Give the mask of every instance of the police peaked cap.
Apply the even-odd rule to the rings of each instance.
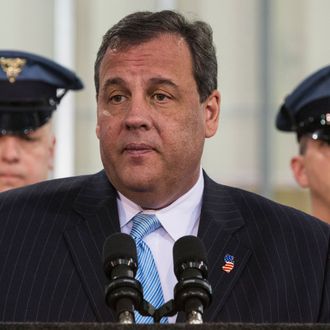
[[[75,73],[51,60],[41,56],[21,51],[0,50],[0,134],[25,134],[40,127],[48,121],[59,103],[68,90],[79,90],[83,88],[83,83]]]
[[[302,135],[309,134],[315,139],[330,141],[330,66],[326,66],[304,79],[285,99],[277,115],[276,122],[276,126],[279,130],[286,131],[293,131],[297,133],[299,139]]]

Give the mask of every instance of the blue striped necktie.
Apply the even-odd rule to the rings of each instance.
[[[164,300],[159,276],[151,251],[147,244],[143,241],[143,237],[159,228],[161,225],[158,219],[155,215],[145,214],[138,213],[133,219],[133,226],[130,234],[134,239],[137,247],[138,265],[138,269],[136,279],[139,280],[143,288],[144,299],[157,308],[164,304]],[[141,316],[136,310],[135,316],[136,323],[154,323],[152,317],[147,317]],[[162,318],[161,323],[168,323],[167,318]]]

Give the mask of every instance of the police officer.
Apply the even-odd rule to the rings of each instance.
[[[304,188],[309,188],[311,200],[312,214],[326,222],[330,223],[330,65],[319,70],[302,81],[285,100],[279,111],[276,120],[276,126],[279,130],[296,132],[299,145],[299,155],[294,156],[291,160],[291,167],[295,178],[298,184]]]
[[[2,191],[38,182],[47,179],[49,172],[53,167],[55,137],[52,131],[50,120],[53,112],[68,90],[78,90],[84,88],[81,80],[72,72],[60,65],[46,58],[28,52],[0,50],[0,191]]]

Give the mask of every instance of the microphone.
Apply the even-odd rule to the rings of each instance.
[[[194,324],[198,324],[203,323],[203,311],[210,305],[212,298],[212,290],[211,286],[207,280],[208,271],[205,247],[200,239],[194,236],[184,236],[174,243],[173,251],[174,271],[178,281],[174,289],[174,298],[176,310],[185,312],[187,323]]]
[[[115,233],[107,238],[103,247],[103,267],[105,274],[110,281],[110,282],[105,291],[105,299],[108,306],[115,311],[118,322],[124,324],[131,324],[135,322],[134,312],[135,308],[139,310],[143,300],[142,286],[135,278],[137,267],[137,254],[135,242],[130,235],[122,233]]]

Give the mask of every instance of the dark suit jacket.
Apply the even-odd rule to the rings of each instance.
[[[114,316],[104,301],[104,289],[107,281],[103,272],[101,259],[103,244],[107,236],[120,230],[116,202],[116,193],[102,170],[99,174],[50,181],[0,194],[0,321],[35,321],[46,322],[61,321],[82,322],[93,321],[108,322],[114,321]],[[241,322],[330,322],[329,226],[301,212],[275,203],[251,193],[217,184],[205,175],[205,188],[198,236],[202,239],[207,249],[209,264],[209,280],[213,289],[213,302],[204,315],[204,321]],[[234,269],[229,273],[223,272],[225,254],[234,256]],[[178,321],[184,321],[183,315],[179,315]]]

